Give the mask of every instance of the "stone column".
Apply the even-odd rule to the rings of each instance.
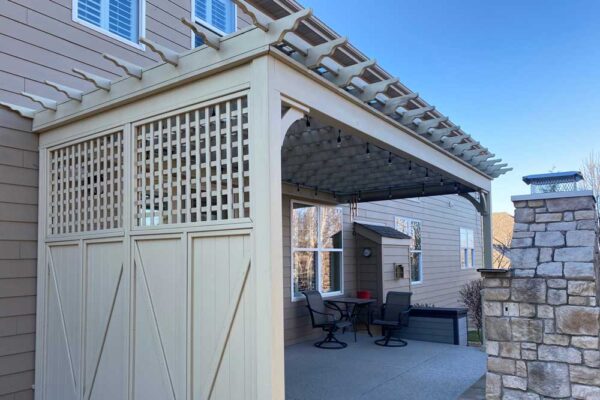
[[[600,399],[600,353],[599,349],[600,313],[598,298],[598,219],[594,197],[588,191],[512,197],[515,207],[515,222],[510,254],[512,265],[510,270],[482,271],[484,279],[483,307],[488,363],[486,399],[532,399],[555,398]]]

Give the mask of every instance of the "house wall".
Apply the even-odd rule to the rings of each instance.
[[[34,366],[37,218],[37,136],[31,133],[31,122],[0,108],[0,398],[33,398]],[[21,95],[22,90],[61,101],[66,97],[43,83],[46,79],[82,90],[92,89],[92,85],[80,79],[72,72],[72,68],[79,68],[113,80],[124,72],[102,56],[104,52],[145,67],[150,66],[158,60],[157,55],[111,38],[100,32],[72,21],[72,0],[1,0],[0,5],[0,100],[36,109],[40,106]],[[192,0],[145,0],[145,36],[149,39],[177,51],[184,51],[192,45],[190,31],[179,22],[181,17],[190,17]],[[238,13],[238,28],[248,25],[248,17]]]
[[[38,174],[37,135],[30,133],[31,123],[4,110],[0,110],[0,398],[9,393],[19,393],[22,399],[32,398],[32,389],[34,370],[36,280],[37,199]]]
[[[384,224],[394,228],[395,216],[421,220],[422,225],[423,271],[424,281],[419,284],[408,285],[408,280],[395,281],[392,267],[396,256],[407,256],[388,251],[384,261],[384,269],[385,289],[409,290],[413,292],[412,303],[427,303],[442,307],[460,307],[459,288],[469,281],[480,277],[475,268],[465,270],[460,268],[460,236],[459,231],[461,227],[471,229],[475,232],[476,268],[482,266],[482,240],[481,217],[472,205],[466,199],[453,195],[428,197],[417,200],[396,200],[359,204],[356,221]],[[283,197],[284,273],[284,297],[285,341],[287,345],[314,338],[322,333],[312,329],[304,301],[292,301],[291,296],[290,202],[293,198],[287,195]],[[363,262],[359,255],[364,239],[353,236],[353,227],[348,206],[342,206],[344,210],[343,238],[344,252],[344,295],[355,296],[357,288],[357,262]],[[374,262],[380,255],[375,252],[371,258]],[[309,200],[314,202],[319,200],[314,197]]]

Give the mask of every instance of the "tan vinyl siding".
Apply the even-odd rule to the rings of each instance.
[[[384,224],[394,228],[395,217],[403,217],[420,220],[422,224],[423,283],[408,285],[408,279],[398,281],[394,279],[393,265],[398,259],[407,260],[406,248],[383,245],[383,269],[384,290],[411,290],[413,294],[413,303],[428,303],[440,307],[456,307],[461,306],[458,293],[461,286],[473,279],[477,279],[479,275],[475,268],[466,270],[460,268],[460,228],[473,229],[475,238],[476,268],[481,266],[482,254],[481,217],[467,200],[455,195],[431,197],[416,200],[397,200],[358,204],[358,221]],[[322,332],[312,329],[304,301],[292,302],[291,297],[290,215],[290,197],[283,196],[283,252],[285,340],[286,345],[318,337]],[[358,236],[354,236],[348,206],[344,206],[344,295],[356,296],[357,285],[356,262],[365,262],[360,253],[364,246],[368,245],[375,251],[366,263],[380,265],[379,245]],[[378,271],[370,274],[362,274],[359,279],[367,284],[363,288],[370,289],[374,285],[370,282]],[[317,197],[309,200],[318,203]]]
[[[0,108],[0,399],[28,399],[33,397],[35,329],[38,173],[37,137],[31,133],[30,122]],[[26,91],[60,101],[65,100],[65,96],[44,84],[45,79],[83,90],[92,89],[92,85],[82,80],[72,72],[72,68],[79,68],[113,80],[123,75],[123,71],[101,56],[104,52],[145,67],[153,65],[159,58],[156,54],[136,48],[72,20],[72,0],[1,0],[0,5],[0,100],[36,109],[40,106],[19,93]],[[191,0],[146,0],[145,34],[147,38],[177,51],[185,51],[191,47],[191,32],[179,22],[182,17],[191,17]],[[244,27],[249,23],[246,15],[238,14],[238,27]]]
[[[0,110],[0,398],[5,395],[16,393],[23,399],[32,398],[33,392],[31,387],[33,383],[35,334],[36,256],[37,222],[37,136],[30,132],[30,123],[5,110]]]

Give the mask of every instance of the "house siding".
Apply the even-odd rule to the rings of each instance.
[[[33,398],[32,388],[34,371],[36,268],[37,230],[37,197],[38,175],[37,136],[31,133],[31,123],[5,110],[0,110],[0,399],[5,395],[19,394],[19,399]]]
[[[408,280],[402,280],[400,286],[393,276],[394,252],[402,251],[401,247],[392,249],[384,248],[383,255],[378,250],[373,253],[371,264],[379,265],[382,256],[384,268],[383,274],[384,290],[409,290],[413,292],[412,303],[431,304],[440,307],[461,307],[459,296],[460,287],[471,280],[480,278],[476,269],[460,269],[460,228],[474,229],[476,266],[480,267],[482,263],[482,238],[481,217],[472,205],[465,199],[455,195],[444,196],[428,197],[417,200],[396,200],[359,204],[356,221],[384,224],[391,227],[395,226],[395,217],[404,217],[420,220],[422,224],[423,283],[408,285]],[[291,293],[290,203],[294,198],[283,196],[283,224],[284,246],[283,253],[285,340],[286,345],[312,339],[322,333],[312,329],[304,301],[292,301]],[[357,288],[357,262],[364,262],[359,253],[367,240],[353,234],[353,227],[348,206],[342,206],[344,210],[343,236],[344,256],[344,295],[355,296]],[[361,275],[359,280],[372,281],[377,271],[373,271],[369,276]],[[396,254],[405,260],[407,254]],[[311,198],[312,203],[319,199]]]
[[[33,399],[35,334],[37,223],[38,150],[37,136],[31,132],[31,122],[5,109],[0,109],[0,399]],[[83,90],[89,90],[94,87],[71,71],[74,67],[111,79],[115,79],[123,75],[123,71],[101,56],[104,52],[144,67],[151,66],[160,59],[156,54],[127,44],[72,20],[72,0],[0,0],[0,100],[39,110],[39,105],[19,93],[24,91],[62,101],[67,97],[43,83],[48,80]],[[190,30],[181,24],[180,19],[191,16],[191,0],[145,0],[145,37],[176,51],[185,51],[191,47]],[[237,24],[241,29],[249,24],[249,18],[239,12]]]

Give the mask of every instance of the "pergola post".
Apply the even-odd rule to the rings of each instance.
[[[483,252],[483,256],[484,268],[493,268],[493,258],[492,228],[491,196],[491,193],[482,193],[481,196],[482,197],[483,209],[481,214],[482,216]]]
[[[483,253],[483,264],[482,268],[492,268],[493,260],[492,228],[491,196],[491,192],[479,192],[479,200],[470,194],[460,194],[460,196],[465,198],[471,202],[480,214],[482,218]]]
[[[252,258],[256,301],[256,365],[257,399],[281,399],[285,398],[284,381],[283,299],[282,209],[281,166],[281,102],[279,93],[273,89],[269,80],[269,72],[272,68],[272,60],[267,57],[262,57],[252,61],[252,78],[249,96],[250,152],[251,217],[254,225],[253,236],[253,254]]]

